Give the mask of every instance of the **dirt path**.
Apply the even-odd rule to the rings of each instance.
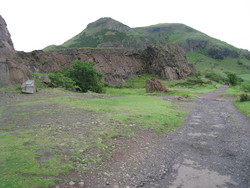
[[[234,106],[229,100],[220,98],[219,95],[225,91],[227,87],[223,87],[212,92],[204,94],[196,101],[191,104],[191,111],[184,124],[179,130],[165,136],[161,136],[154,139],[155,134],[145,133],[141,133],[141,137],[134,143],[130,143],[124,148],[117,151],[113,161],[109,162],[100,174],[89,174],[85,180],[85,187],[93,187],[132,188],[136,187],[153,188],[175,188],[179,187],[190,188],[238,187],[245,188],[250,188],[250,119],[237,111]]]

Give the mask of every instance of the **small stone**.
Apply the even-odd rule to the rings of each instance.
[[[82,188],[84,187],[84,182],[79,182],[79,187]]]
[[[75,185],[76,184],[72,181],[70,181],[69,184],[71,186]]]

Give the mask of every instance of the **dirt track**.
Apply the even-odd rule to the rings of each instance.
[[[151,133],[143,133],[139,134],[139,138],[135,143],[131,143],[125,148],[117,152],[116,157],[113,161],[109,162],[101,175],[93,174],[88,176],[85,180],[85,187],[93,187],[132,188],[136,187],[153,188],[159,187],[162,188],[175,188],[179,187],[192,188],[237,187],[246,188],[250,188],[250,119],[237,111],[231,101],[227,99],[218,97],[222,93],[226,91],[226,86],[211,92],[203,95],[197,100],[188,104],[191,110],[184,124],[180,129],[165,136],[154,138],[155,135]]]

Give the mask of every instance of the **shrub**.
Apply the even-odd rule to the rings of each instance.
[[[241,94],[240,97],[240,102],[249,101],[250,101],[250,96],[248,94],[244,93],[245,94]]]
[[[211,80],[216,82],[221,83],[225,82],[226,78],[219,74],[214,72],[205,72],[204,74],[206,78],[210,79]]]
[[[203,86],[209,84],[211,84],[211,81],[205,79],[199,74],[201,73],[197,73],[193,75],[184,80],[184,81],[176,83],[175,85],[188,86],[188,87],[191,86]]]
[[[227,79],[230,85],[231,83],[232,86],[236,86],[238,83],[238,78],[236,74],[234,73],[227,73]]]
[[[241,85],[241,90],[245,91],[246,92],[250,92],[250,82],[242,82]]]
[[[83,62],[78,60],[73,62],[72,67],[71,69],[68,69],[67,73],[66,71],[66,76],[73,80],[80,89],[80,91],[85,92],[86,92],[89,90],[95,92],[100,93],[104,92],[103,85],[102,81],[101,80],[103,76],[101,73],[97,72],[94,68],[95,63],[93,62]]]
[[[56,87],[57,87],[61,86],[66,88],[67,89],[75,89],[76,87],[76,82],[71,79],[72,78],[67,77],[63,74],[60,72],[55,72],[57,73],[50,74],[49,77],[54,85]]]

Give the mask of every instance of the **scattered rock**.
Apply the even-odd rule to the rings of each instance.
[[[69,184],[71,186],[75,185],[76,184],[72,181],[70,181]]]
[[[163,86],[161,82],[153,78],[146,81],[146,91],[147,93],[151,93],[156,91],[169,92],[169,91],[164,85]]]
[[[82,188],[84,187],[84,182],[79,182],[79,187]]]
[[[36,92],[36,90],[35,81],[33,80],[27,80],[27,81],[23,83],[21,87],[22,89],[22,93],[32,94]]]

